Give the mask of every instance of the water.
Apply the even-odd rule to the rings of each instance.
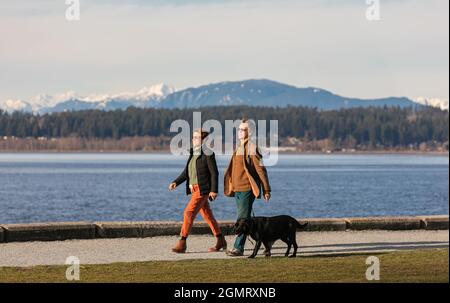
[[[160,154],[76,154],[4,153],[0,155],[0,223],[20,223],[58,221],[181,220],[184,207],[188,200],[184,185],[173,192],[166,190],[169,184],[183,168],[187,158]],[[412,155],[282,155],[277,166],[267,168],[273,190],[272,199],[268,204],[259,199],[255,204],[255,215],[267,215],[286,214],[296,217],[336,217],[355,216],[448,214],[449,198],[449,158],[444,156]],[[235,200],[222,195],[211,205],[216,216],[220,220],[234,219],[236,214]],[[220,191],[223,190],[223,173],[230,157],[218,157]]]

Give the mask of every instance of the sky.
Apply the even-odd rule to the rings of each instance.
[[[448,98],[449,68],[449,0],[380,0],[380,21],[368,21],[365,14],[370,5],[364,0],[214,0],[155,0],[80,0],[80,21],[67,21],[66,16],[67,5],[64,0],[0,0],[0,100],[13,99],[27,100],[38,94],[55,94],[73,90],[82,95],[119,93],[123,91],[135,91],[143,87],[163,82],[180,89],[224,81],[265,78],[301,87],[319,87],[347,97],[372,98],[394,96]]]

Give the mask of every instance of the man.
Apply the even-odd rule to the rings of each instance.
[[[226,196],[235,197],[237,208],[237,219],[247,218],[251,218],[251,212],[255,198],[261,198],[261,188],[262,186],[264,200],[269,202],[271,190],[268,179],[267,171],[261,162],[262,156],[255,144],[249,141],[250,132],[248,120],[244,119],[240,124],[238,131],[238,139],[241,141],[236,150],[233,154],[229,165],[225,173],[224,180],[224,192]],[[243,256],[246,239],[246,235],[240,235],[235,239],[234,247],[231,251],[227,251],[227,255],[232,256]]]
[[[192,194],[192,196],[184,211],[184,219],[180,234],[181,238],[172,250],[174,253],[185,253],[187,248],[186,241],[196,216],[199,212],[211,229],[214,235],[217,239],[216,245],[208,250],[210,252],[216,252],[226,248],[227,244],[219,226],[210,207],[208,199],[213,201],[217,198],[218,192],[218,171],[214,153],[210,150],[206,150],[202,143],[209,133],[201,130],[194,131],[192,140],[193,146],[190,150],[190,156],[184,169],[180,176],[169,185],[169,190],[173,190],[179,185],[186,181],[186,191],[187,195]]]

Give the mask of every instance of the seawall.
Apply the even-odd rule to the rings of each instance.
[[[178,235],[181,227],[182,222],[166,221],[140,221],[138,222],[63,222],[20,224],[0,224],[0,243],[38,241],[56,241],[76,239],[134,238]],[[341,231],[352,230],[356,231],[369,230],[449,230],[449,215],[440,215],[438,216],[415,216],[393,217],[372,217],[338,218],[313,218],[297,219],[301,223],[309,223],[305,231]],[[209,227],[205,222],[195,222],[190,234],[211,234]],[[224,234],[228,235],[233,233],[233,228],[235,221],[219,221]]]

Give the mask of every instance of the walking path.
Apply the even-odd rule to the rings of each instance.
[[[215,244],[215,240],[212,236],[202,235],[191,235],[188,239],[188,248],[186,254],[176,254],[171,252],[171,248],[175,245],[178,237],[170,236],[139,238],[74,240],[47,242],[22,242],[0,243],[0,267],[21,267],[41,265],[64,265],[67,258],[72,255],[79,258],[81,264],[100,264],[121,262],[198,259],[214,259],[229,258],[224,252],[208,253],[207,248]],[[404,231],[392,231],[368,230],[366,231],[311,232],[298,233],[297,238],[299,245],[298,256],[309,255],[340,254],[371,252],[378,252],[409,249],[448,248],[449,244],[449,230],[429,231],[422,230]],[[287,246],[283,242],[279,241],[274,244],[272,256],[283,256]],[[249,255],[254,245],[247,240],[245,255]],[[234,236],[226,236],[230,248],[233,242]],[[258,256],[262,257],[262,247]]]

